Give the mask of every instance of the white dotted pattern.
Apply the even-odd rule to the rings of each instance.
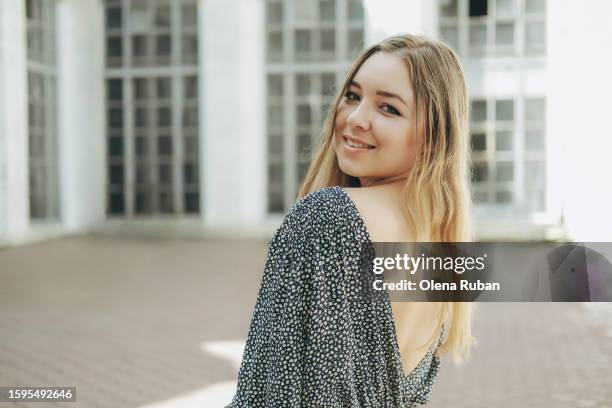
[[[431,390],[439,372],[440,360],[434,354],[443,338],[444,332],[408,377],[403,372],[391,306],[387,296],[384,302],[364,301],[360,294],[359,265],[362,249],[371,248],[370,236],[354,203],[341,187],[335,186],[312,192],[297,202],[286,216],[271,242],[238,376],[237,392],[228,408],[314,407],[337,408],[405,408],[425,404],[431,399]]]

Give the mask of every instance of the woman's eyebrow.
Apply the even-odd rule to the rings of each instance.
[[[388,97],[395,98],[401,101],[404,105],[408,106],[408,104],[397,94],[386,91],[378,90],[376,92],[377,95]],[[361,87],[359,83],[353,80],[352,79],[349,84],[358,88],[361,89]]]

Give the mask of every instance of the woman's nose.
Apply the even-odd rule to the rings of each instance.
[[[370,128],[371,119],[370,117],[370,113],[362,101],[347,117],[347,122],[351,128],[357,128],[363,131],[368,131]]]

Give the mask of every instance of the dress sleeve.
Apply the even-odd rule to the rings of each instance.
[[[337,284],[333,284],[325,276],[341,266],[339,258],[333,251],[336,247],[330,241],[332,236],[325,233],[330,228],[323,228],[317,220],[320,216],[300,214],[295,206],[276,232],[270,244],[264,272],[247,338],[239,374],[236,393],[228,408],[285,407],[316,406],[315,401],[331,402],[335,380],[340,366],[340,350],[334,348],[340,340],[331,326],[337,319],[338,311],[333,300],[341,297]]]

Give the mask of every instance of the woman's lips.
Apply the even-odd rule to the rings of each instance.
[[[363,143],[355,142],[351,140],[350,140],[345,136],[343,136],[344,142],[344,144],[347,148],[355,150],[371,150],[375,148],[375,146],[373,146]],[[354,145],[352,147],[349,143],[349,142]],[[366,147],[361,147],[363,146],[368,146]]]

